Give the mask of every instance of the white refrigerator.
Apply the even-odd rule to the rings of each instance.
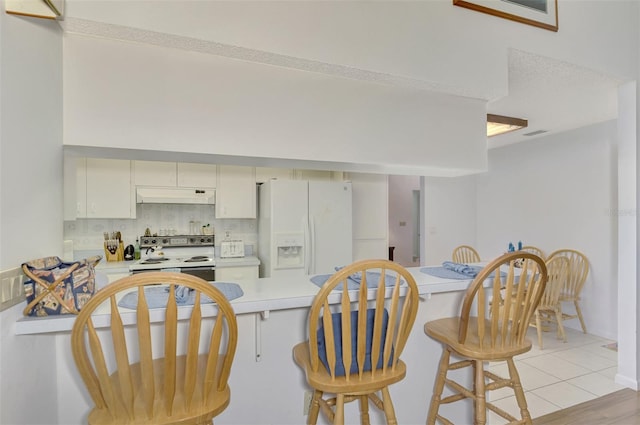
[[[258,215],[258,255],[260,259],[260,277],[298,276],[316,274],[332,274],[337,266],[343,266],[352,263],[352,188],[349,182],[286,180],[270,180],[259,186]]]

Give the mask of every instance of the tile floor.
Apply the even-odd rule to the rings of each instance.
[[[567,333],[567,344],[557,339],[554,331],[542,333],[544,349],[540,350],[537,343],[537,336],[535,328],[530,328],[529,335],[533,343],[532,351],[516,357],[516,363],[525,392],[529,410],[533,418],[605,395],[623,388],[622,386],[614,383],[614,378],[617,371],[617,352],[604,346],[615,342],[606,339],[565,328]],[[519,418],[519,412],[512,390],[503,388],[490,393],[490,397],[496,406]],[[506,363],[492,363],[489,369],[501,376],[508,376]],[[492,425],[503,424],[505,420],[492,412],[488,412],[488,423]]]

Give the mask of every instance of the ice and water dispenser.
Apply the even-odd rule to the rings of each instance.
[[[304,268],[304,234],[279,234],[275,236],[276,267],[281,268]]]

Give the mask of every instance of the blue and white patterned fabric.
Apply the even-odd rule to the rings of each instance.
[[[347,278],[347,288],[350,290],[355,290],[359,288],[362,280],[362,272],[357,272]],[[366,272],[366,282],[368,288],[377,288],[380,280],[381,274],[377,272]],[[319,287],[322,287],[327,280],[333,275],[329,274],[326,274],[324,275],[318,275],[311,277],[310,281]],[[387,274],[385,278],[385,286],[391,286],[395,285],[396,277],[392,275]],[[333,290],[342,290],[342,283],[339,283]],[[404,280],[401,279],[401,284],[405,284]]]
[[[441,278],[451,279],[466,280],[475,278],[480,271],[482,270],[483,266],[467,265],[467,264],[444,261],[441,266],[424,267],[420,269],[420,272]],[[501,272],[501,276],[506,276],[507,273]],[[493,274],[489,275],[493,277]]]
[[[149,308],[166,308],[169,293],[169,286],[152,286],[145,288],[145,296]],[[221,282],[213,282],[212,285],[222,292],[229,301],[241,297],[244,293],[239,285],[235,283]],[[195,304],[195,291],[185,286],[176,286],[175,293],[176,302],[178,306],[191,305]],[[118,304],[119,307],[134,309],[137,307],[138,295],[136,290],[127,294],[122,298]],[[206,295],[201,295],[201,304],[210,304],[214,302]]]

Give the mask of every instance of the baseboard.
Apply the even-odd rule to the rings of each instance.
[[[622,385],[633,390],[638,391],[639,389],[638,381],[627,377],[622,375],[618,373],[618,374],[615,375],[615,383]]]

